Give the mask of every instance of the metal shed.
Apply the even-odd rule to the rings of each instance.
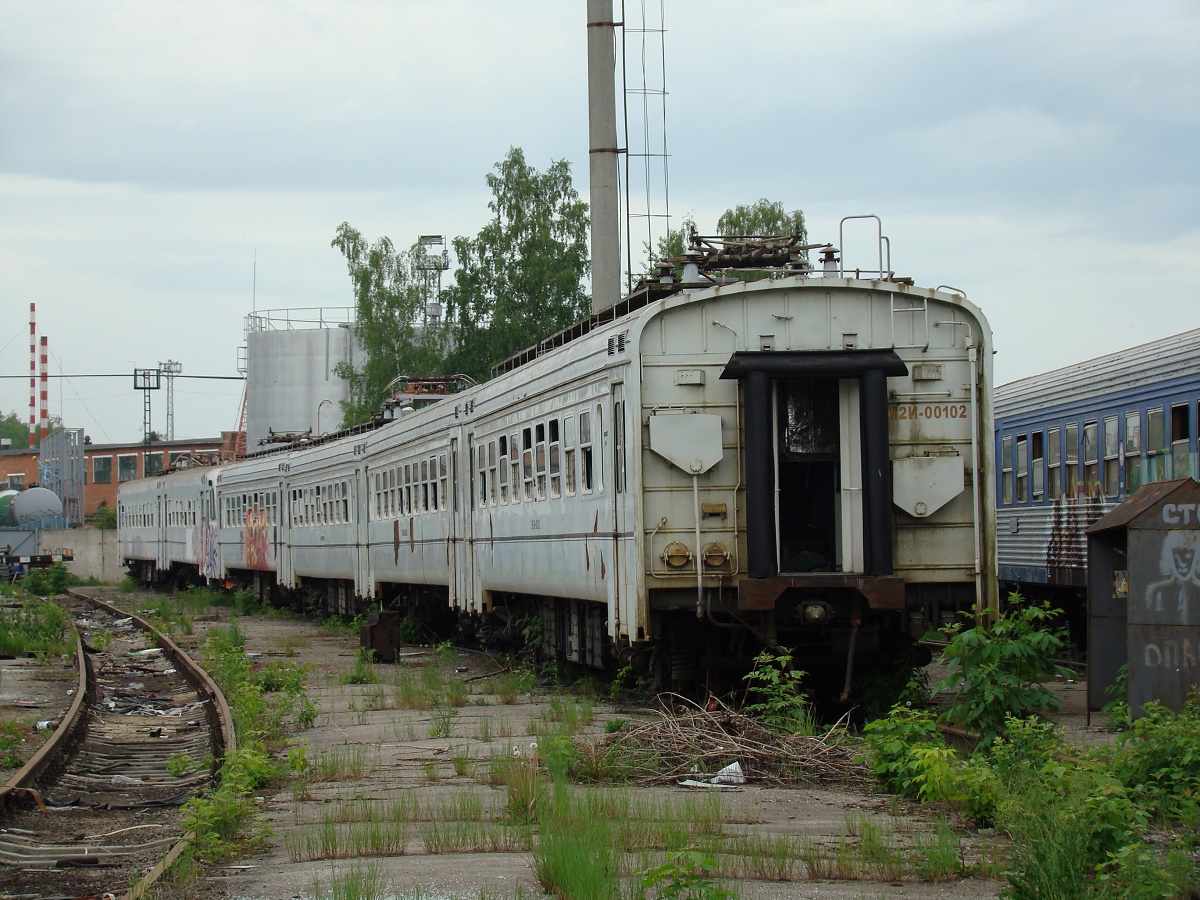
[[[1106,703],[1105,688],[1114,683],[1121,666],[1127,664],[1128,701],[1135,717],[1147,701],[1156,700],[1175,710],[1181,709],[1191,688],[1200,686],[1200,483],[1188,478],[1147,485],[1088,529],[1089,651],[1088,705],[1090,710],[1098,710]]]

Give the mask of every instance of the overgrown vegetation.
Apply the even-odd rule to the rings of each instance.
[[[1055,699],[1042,685],[1057,669],[1052,659],[1061,646],[1057,637],[1040,629],[1056,612],[1045,607],[1024,605],[1016,595],[991,627],[955,628],[944,655],[952,672],[942,685],[956,693],[941,721],[976,730],[983,737],[973,755],[949,747],[932,712],[902,704],[865,728],[869,764],[878,783],[887,790],[923,801],[944,804],[979,825],[994,826],[1011,837],[1012,857],[1005,896],[1012,898],[1176,897],[1200,877],[1200,693],[1194,693],[1179,714],[1152,703],[1112,747],[1079,748],[1066,743],[1056,726],[1034,714],[1039,710],[1058,708]]]
[[[18,656],[26,654],[33,654],[44,657],[70,653],[71,620],[69,615],[60,607],[48,600],[29,598],[20,602],[19,606],[0,608],[0,653]]]
[[[17,581],[17,587],[29,594],[40,597],[50,597],[63,594],[67,587],[84,584],[85,582],[69,572],[64,563],[56,562],[46,568],[31,570]]]

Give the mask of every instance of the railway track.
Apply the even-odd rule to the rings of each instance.
[[[0,792],[0,897],[34,900],[129,895],[162,872],[165,857],[177,855],[184,837],[180,805],[211,785],[216,761],[233,740],[228,708],[211,679],[178,648],[139,617],[128,615],[81,591],[73,591],[68,606],[77,627],[80,680],[77,696],[54,736]]]

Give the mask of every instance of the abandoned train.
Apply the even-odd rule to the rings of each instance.
[[[847,692],[861,674],[904,653],[926,630],[978,602],[996,603],[990,330],[980,311],[954,290],[919,288],[889,272],[842,271],[830,250],[823,268],[752,281],[704,280],[693,267],[680,281],[646,283],[612,310],[585,320],[507,362],[493,379],[368,428],[210,468],[189,469],[122,485],[119,498],[119,550],[133,573],[142,580],[214,580],[252,585],[273,602],[302,602],[345,614],[383,607],[426,618],[447,609],[486,639],[517,636],[537,616],[544,647],[567,659],[595,667],[629,665],[667,689],[735,676],[762,646],[788,646],[805,670],[830,669]]]

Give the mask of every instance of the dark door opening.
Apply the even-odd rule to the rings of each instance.
[[[839,384],[837,379],[782,379],[776,382],[777,412],[777,473],[779,568],[781,573],[829,572],[839,570],[840,449]]]

